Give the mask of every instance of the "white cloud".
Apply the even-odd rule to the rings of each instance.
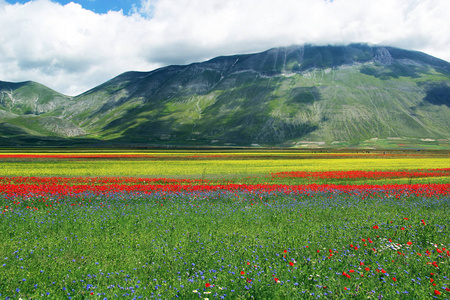
[[[0,8],[0,28],[7,28],[0,32],[0,80],[20,81],[29,79],[37,81],[64,93],[76,94],[103,82],[120,73],[132,69],[148,70],[160,66],[144,60],[141,56],[142,50],[140,45],[145,35],[145,29],[149,21],[137,16],[125,16],[120,12],[109,12],[105,14],[96,14],[91,11],[83,9],[79,4],[70,3],[64,6],[45,0],[39,0],[21,5],[5,5]]]
[[[125,71],[132,70],[149,70],[169,64],[183,64],[223,55],[262,51],[272,47],[308,43],[319,44],[361,42],[389,45],[422,51],[450,61],[450,29],[448,25],[450,14],[450,0],[336,0],[332,1],[314,0],[142,0],[131,15],[111,11],[106,14],[98,14],[84,9],[78,4],[70,3],[64,6],[47,0],[36,0],[23,4],[12,5],[0,0],[0,80],[14,81],[35,80],[61,92],[73,95],[87,90]]]

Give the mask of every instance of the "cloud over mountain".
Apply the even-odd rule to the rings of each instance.
[[[442,0],[409,1],[397,0],[336,0],[332,1],[318,0],[232,0],[228,1],[176,0],[142,0],[128,16],[121,11],[111,11],[105,14],[97,14],[75,3],[61,5],[48,0],[36,0],[23,4],[12,5],[0,0],[0,80],[14,81],[35,80],[66,94],[76,95],[126,70],[149,70],[169,64],[181,64],[208,59],[220,55],[261,51],[273,47],[309,43],[321,45],[326,44],[345,44],[353,42],[364,42],[388,45],[422,51],[449,61],[450,31],[448,25],[450,1]]]

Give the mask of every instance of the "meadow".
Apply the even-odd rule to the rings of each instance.
[[[418,153],[313,153],[289,151],[219,152],[162,151],[84,152],[4,152],[0,153],[0,299],[173,299],[317,299],[397,299],[450,298],[450,206],[450,159],[446,153]]]

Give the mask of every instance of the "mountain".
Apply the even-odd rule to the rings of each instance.
[[[276,48],[260,53],[218,57],[204,62],[181,66],[169,66],[149,72],[126,72],[76,97],[67,97],[34,82],[16,83],[0,82],[0,144],[29,144],[38,141],[42,144],[163,145],[188,146],[252,145],[296,147],[338,147],[353,146],[396,147],[401,146],[422,147],[449,147],[450,140],[450,63],[422,53],[389,47],[353,44],[346,46],[314,46],[310,45]]]

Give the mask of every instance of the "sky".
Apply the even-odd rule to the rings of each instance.
[[[86,91],[126,71],[150,71],[163,66],[203,61],[217,56],[260,52],[274,47],[305,44],[324,45],[341,45],[351,43],[365,43],[390,46],[421,51],[450,62],[450,0],[72,0],[0,0],[0,81],[20,82],[30,80],[36,81],[64,94],[74,96]]]

